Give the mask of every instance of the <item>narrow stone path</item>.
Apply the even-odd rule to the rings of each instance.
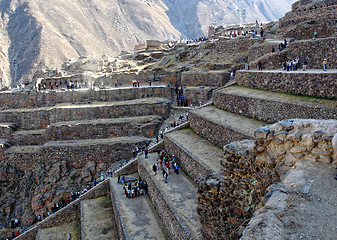
[[[74,222],[68,223],[53,227],[41,229],[38,230],[38,234],[37,235],[36,240],[65,240],[68,238],[68,234],[70,235],[71,239],[72,240],[80,240],[79,223],[75,221]]]
[[[156,240],[157,239],[169,239],[165,234],[160,223],[160,220],[148,199],[148,196],[141,196],[134,198],[129,199],[125,196],[124,191],[122,184],[117,183],[117,177],[110,178],[110,185],[114,190],[114,194],[116,201],[119,206],[120,212],[120,216],[119,216],[125,225],[125,226],[129,239],[137,240],[150,239]]]
[[[108,196],[104,196],[97,198],[93,199],[81,200],[81,240],[115,240],[115,235],[113,231],[113,225],[112,218],[113,220],[111,200]]]
[[[184,223],[189,229],[193,239],[202,239],[200,231],[201,227],[198,214],[196,212],[198,195],[197,197],[197,188],[183,173],[175,174],[172,170],[168,177],[168,183],[165,183],[163,178],[160,167],[158,173],[156,176],[153,173],[151,176],[153,181],[155,182],[156,186],[165,197],[165,199],[169,206],[177,213]],[[143,163],[147,170],[152,173],[152,166],[156,161],[158,156],[157,153],[151,153],[146,160],[144,155],[142,155],[139,158]]]

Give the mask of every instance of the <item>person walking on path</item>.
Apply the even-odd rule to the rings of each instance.
[[[260,60],[258,63],[258,69],[261,70],[262,70],[262,62]]]
[[[164,175],[164,180],[166,184],[167,182],[168,174],[165,172]]]
[[[152,84],[150,77],[148,80],[149,86],[153,85]]]
[[[154,175],[157,175],[157,165],[154,163],[152,167],[152,169],[154,173]]]
[[[304,59],[303,64],[303,70],[304,72],[307,68],[307,61],[308,60]]]
[[[323,62],[323,70],[326,71],[327,69],[327,59],[324,59]]]

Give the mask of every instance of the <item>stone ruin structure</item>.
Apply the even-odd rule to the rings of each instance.
[[[291,56],[291,50],[301,49],[303,56],[312,60],[312,66],[316,66],[314,58],[310,58],[308,41],[290,42],[288,49],[282,52],[270,53],[270,45],[262,39],[246,39],[232,41],[222,39],[205,43],[207,50],[214,49],[227,57],[236,52],[243,55],[249,53],[248,63],[251,67],[260,59],[271,59],[267,65],[268,71],[246,70],[237,71],[234,81],[229,81],[229,72],[216,70],[204,72],[190,71],[168,72],[157,70],[136,75],[145,78],[156,76],[161,79],[162,86],[132,87],[59,91],[1,92],[0,97],[1,106],[0,117],[0,163],[3,192],[14,193],[12,182],[19,179],[16,190],[20,192],[14,201],[6,194],[6,205],[1,205],[2,221],[20,213],[22,224],[35,225],[15,239],[64,239],[70,234],[72,239],[133,239],[137,238],[178,239],[293,239],[334,238],[336,211],[334,203],[337,193],[331,189],[337,165],[337,153],[333,146],[333,137],[337,132],[337,108],[336,69],[327,72],[313,71],[285,72],[278,70],[280,54]],[[136,146],[150,143],[159,132],[172,121],[169,114],[177,110],[174,83],[183,86],[184,96],[197,101],[209,102],[201,107],[183,109],[189,111],[188,122],[166,131],[161,142],[150,145],[148,158],[141,154],[133,159],[132,151]],[[110,167],[114,169],[114,175],[106,179],[49,217],[37,222],[37,216],[52,207],[58,200],[85,183],[97,178]],[[148,184],[148,196],[127,199],[117,178],[122,175],[132,178],[140,178]],[[161,171],[155,176],[151,168],[162,149],[179,164],[180,174],[170,173],[167,184],[162,180]],[[326,54],[334,50],[323,44],[335,41],[334,36],[313,41],[309,44],[323,46]],[[106,78],[105,86],[113,86],[111,79]],[[120,81],[130,81],[125,75],[121,74]],[[325,225],[324,229],[316,226],[317,221]]]
[[[305,0],[303,1],[299,1],[294,3],[292,7],[292,11],[288,13],[284,17],[280,19],[279,24],[280,28],[285,32],[284,36],[299,39],[310,39],[314,37],[315,30],[318,34],[318,37],[327,37],[332,35],[336,36],[337,28],[337,5],[336,1],[332,0],[310,1]]]

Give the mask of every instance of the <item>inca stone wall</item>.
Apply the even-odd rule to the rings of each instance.
[[[115,137],[130,136],[137,136],[154,137],[158,130],[160,126],[162,118],[161,116],[155,116],[144,116],[125,118],[109,119],[93,120],[89,120],[66,122],[61,122],[49,125],[46,130],[47,139],[52,140],[90,139],[109,138]]]
[[[293,101],[286,101],[288,100],[279,101],[269,98],[259,98],[252,96],[235,95],[223,93],[219,91],[214,94],[213,100],[215,105],[227,111],[249,117],[261,120],[268,123],[273,123],[276,119],[280,120],[285,119],[298,118],[327,119],[337,119],[337,104],[332,104],[330,108],[325,108],[305,103],[305,99],[302,100],[302,102],[297,101],[296,105],[294,105]],[[286,96],[280,94],[283,98]]]
[[[263,205],[267,187],[273,183],[277,183],[297,161],[306,160],[320,163],[337,165],[337,154],[333,149],[331,142],[333,136],[336,132],[337,126],[337,120],[308,120],[296,119],[288,121],[281,121],[268,126],[259,128],[255,133],[255,140],[244,140],[237,142],[232,142],[224,147],[225,155],[224,159],[221,163],[224,169],[218,174],[213,174],[200,180],[198,189],[199,199],[198,213],[199,213],[202,225],[202,234],[205,239],[236,239],[240,237],[245,227],[255,211]]]
[[[278,48],[278,44],[262,43],[257,43],[259,44],[255,44],[249,48],[248,55],[248,62],[251,62],[267,54],[272,53],[272,49],[274,46],[275,51],[279,51]]]
[[[296,41],[289,44],[287,54],[289,59],[293,59],[299,57],[303,61],[304,58],[308,61],[307,68],[312,69],[322,69],[323,65],[322,63],[325,58],[328,62],[328,69],[337,69],[337,37],[331,37],[329,38],[319,39],[308,41]]]
[[[210,101],[210,100],[212,96],[213,89],[211,88],[206,87],[202,88],[198,87],[186,87],[188,88],[184,88],[184,94],[183,92],[184,98],[188,100],[188,104],[190,107],[190,103],[191,99],[192,101],[193,106],[199,106],[201,102],[203,104],[204,104]]]
[[[71,167],[78,168],[84,167],[88,162],[93,161],[100,163],[112,164],[113,163],[123,159],[132,159],[132,151],[129,149],[133,149],[137,146],[135,145],[142,146],[149,143],[150,139],[139,137],[122,137],[120,138],[113,138],[109,139],[68,141],[56,142],[48,142],[41,146],[10,147],[7,151],[2,151],[0,158],[1,160],[5,159],[10,162],[12,166],[26,170],[32,169],[40,163],[45,163],[66,160]]]
[[[220,147],[222,147],[225,145],[230,143],[230,142],[239,140],[252,138],[252,136],[248,136],[235,130],[228,128],[228,126],[222,126],[218,124],[213,123],[193,113],[193,111],[189,112],[190,125],[194,132],[216,145]]]
[[[280,92],[290,93],[299,95],[312,96],[316,97],[337,99],[337,85],[335,81],[337,77],[337,73],[315,73],[291,72],[282,71],[274,72],[246,71],[238,71],[236,78],[238,84],[251,88]]]
[[[113,89],[100,90],[66,91],[62,92],[50,91],[42,91],[38,92],[34,91],[30,92],[0,92],[0,109],[8,109],[29,108],[51,106],[61,103],[85,103],[105,101],[120,101],[152,97],[160,97],[172,99],[172,91],[170,88],[162,87],[153,87],[149,88],[135,88]]]
[[[284,161],[284,166],[292,167],[296,162],[304,159],[316,162],[320,162],[326,164],[332,164],[337,167],[337,161],[336,157],[333,157],[334,153],[333,147],[331,141],[337,129],[337,120],[308,120],[295,120],[287,122],[279,122],[264,128],[259,129],[256,133],[255,137],[257,141],[256,144],[256,161],[264,163],[268,165],[274,166],[279,162]]]
[[[249,219],[253,216],[254,211],[259,208],[260,199],[264,196],[266,188],[274,181],[278,181],[278,176],[270,169],[263,165],[259,165],[255,162],[253,154],[254,140],[244,140],[240,142],[234,142],[224,147],[225,152],[225,156],[222,162],[223,170],[221,173],[208,176],[199,180],[198,195],[199,195],[197,212],[199,214],[202,225],[201,231],[204,239],[238,239]]]
[[[187,72],[183,72],[181,77],[181,81],[182,85],[187,86],[205,86],[216,87],[220,87],[227,83],[229,80],[230,74],[227,72],[216,71],[206,72],[193,72],[189,71]]]
[[[321,1],[314,3],[307,2],[304,4],[294,4],[292,12],[287,13],[284,17],[279,20],[279,28],[284,29],[289,27],[293,27],[290,31],[286,31],[285,35],[289,37],[295,37],[298,39],[308,39],[312,38],[315,31],[317,31],[320,37],[324,37],[331,36],[337,29],[335,21],[336,21],[337,5],[335,1]]]
[[[47,107],[28,109],[23,109],[5,110],[0,112],[0,122],[10,122],[16,124],[21,129],[29,130],[45,128],[49,125],[53,123],[78,120],[91,119],[99,119],[112,118],[125,117],[149,115],[160,115],[167,119],[170,109],[170,101],[166,99],[154,98],[147,99],[131,100],[127,102],[103,102],[88,104],[71,105],[63,106],[59,105],[54,107]]]
[[[179,165],[188,175],[193,181],[197,181],[199,178],[204,177],[212,173],[213,171],[209,168],[200,163],[194,159],[187,149],[181,149],[177,143],[172,139],[164,135],[164,139],[165,149],[170,156],[175,155],[177,159],[177,161]]]

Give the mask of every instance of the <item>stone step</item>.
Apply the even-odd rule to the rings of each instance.
[[[141,196],[133,198],[126,198],[122,183],[117,183],[117,177],[110,178],[110,188],[112,192],[114,199],[114,203],[118,212],[119,213],[114,216],[118,215],[119,221],[115,221],[121,223],[121,229],[123,229],[123,235],[126,236],[126,239],[169,239],[163,230],[163,227],[159,217],[155,211],[148,198],[148,196]],[[138,179],[138,175],[134,177]]]
[[[71,240],[80,240],[80,227],[78,222],[74,221],[73,222],[62,224],[58,226],[47,228],[45,228],[39,229],[36,238],[36,240],[67,240],[69,235]]]
[[[59,161],[64,160],[68,161],[71,166],[76,168],[83,167],[90,161],[103,162],[106,164],[111,164],[123,159],[131,159],[133,155],[132,150],[136,148],[136,146],[143,146],[151,141],[151,139],[143,137],[131,136],[133,137],[123,137],[103,139],[68,140],[62,141],[52,141],[48,142],[43,145],[21,146],[12,146],[3,152],[3,157],[11,161],[14,166],[29,169],[33,168],[41,162],[48,162],[51,158],[54,161]]]
[[[19,129],[26,130],[44,129],[50,124],[59,122],[92,119],[116,118],[123,117],[131,117],[149,115],[158,115],[163,116],[164,119],[168,117],[170,109],[171,101],[164,98],[143,98],[134,100],[109,102],[94,102],[90,104],[60,104],[50,107],[15,109],[6,110],[0,111],[0,122],[11,122],[17,125]]]
[[[152,170],[152,166],[156,161],[158,157],[157,153],[150,153],[147,159],[144,155],[140,155],[139,158],[138,172],[143,181],[146,181],[149,187],[149,195],[152,203],[165,226],[170,238],[182,240],[189,239],[203,239],[200,232],[201,226],[198,215],[196,211],[197,205],[197,188],[182,171],[178,174],[171,172],[168,177],[168,183],[164,183],[160,168],[156,176]]]
[[[266,123],[251,119],[235,114],[222,110],[214,106],[206,107],[190,111],[189,114],[190,125],[194,132],[216,145],[222,147],[227,144],[231,142],[240,140],[245,139],[251,139],[254,135],[254,131],[258,128],[266,125]]]
[[[279,93],[253,89],[240,86],[233,86],[214,92],[214,98],[213,96],[214,105],[226,111],[261,120],[268,123],[273,123],[280,120],[300,118],[305,119],[337,119],[337,102],[333,100],[301,96],[294,95],[283,93]]]
[[[93,199],[81,200],[81,240],[109,240],[116,239],[115,234],[113,230],[113,217],[112,204],[109,196],[104,196],[97,198]]]
[[[197,181],[200,177],[204,177],[212,173],[221,171],[220,161],[223,157],[223,151],[221,148],[214,145],[205,139],[201,137],[195,133],[190,129],[182,129],[182,130],[171,132],[164,135],[164,143],[166,151],[171,155],[175,155],[178,161],[177,161],[180,166],[188,175],[193,181]]]

